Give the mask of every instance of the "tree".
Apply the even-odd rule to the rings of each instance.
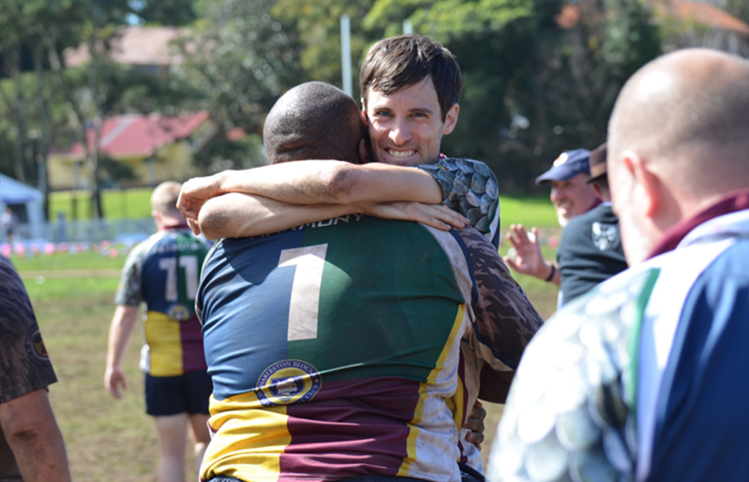
[[[201,18],[192,26],[191,30],[179,43],[186,61],[175,68],[173,82],[181,83],[200,94],[198,98],[189,99],[181,105],[191,109],[207,109],[220,127],[219,144],[210,151],[199,157],[210,171],[230,167],[247,167],[254,163],[262,162],[255,147],[260,136],[265,115],[283,92],[303,80],[299,59],[301,44],[292,24],[272,14],[275,0],[216,0],[206,3],[200,12]],[[225,135],[234,129],[242,129],[256,140],[245,143],[230,143]]]

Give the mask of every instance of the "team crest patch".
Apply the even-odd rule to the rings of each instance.
[[[562,165],[568,161],[569,156],[566,152],[564,153],[563,153],[553,162],[553,166],[557,167]]]
[[[184,321],[188,320],[191,315],[190,311],[185,307],[178,304],[171,307],[168,313],[168,316],[170,320],[180,321]]]
[[[33,325],[27,333],[26,344],[26,350],[30,358],[38,365],[47,367],[52,365],[40,332],[38,325]]]
[[[269,366],[261,375],[258,380],[256,392],[259,400],[262,405],[267,407],[287,404],[309,402],[321,388],[321,376],[313,366],[300,360],[284,360]]]
[[[602,224],[598,222],[594,222],[592,225],[592,240],[594,244],[599,250],[603,251],[614,248],[618,239],[618,234],[617,227],[613,225]]]

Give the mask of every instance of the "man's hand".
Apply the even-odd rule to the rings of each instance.
[[[201,208],[207,200],[225,193],[221,189],[223,176],[230,171],[225,172],[205,177],[199,177],[193,178],[183,183],[178,200],[177,206],[187,220],[190,227],[196,235],[200,233],[198,222],[198,218]]]
[[[479,451],[481,451],[481,445],[484,439],[484,432],[485,428],[484,423],[487,413],[480,402],[476,401],[468,418],[463,428],[467,428],[469,431],[466,435],[466,440],[476,446]]]
[[[530,236],[521,224],[510,226],[510,232],[505,236],[509,241],[516,252],[516,256],[514,260],[507,255],[503,259],[506,264],[516,271],[522,274],[530,275],[543,280],[547,278],[551,272],[551,268],[544,260],[539,246],[537,228],[532,228]]]
[[[104,381],[105,388],[117,399],[121,399],[121,394],[119,390],[120,386],[124,389],[127,389],[126,382],[126,378],[123,370],[119,367],[108,367],[105,372]]]
[[[419,222],[443,231],[448,231],[453,227],[460,229],[464,228],[469,223],[468,219],[444,205],[440,204],[424,204],[416,202],[389,202],[387,203],[367,203],[362,206],[362,213],[370,216],[388,219],[411,221]]]

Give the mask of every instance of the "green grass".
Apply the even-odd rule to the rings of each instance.
[[[137,219],[149,217],[151,212],[150,199],[152,188],[138,188],[125,190],[103,190],[102,195],[102,205],[105,219]],[[85,191],[62,191],[50,193],[49,198],[51,219],[57,219],[58,213],[63,212],[67,220],[76,219],[91,219],[91,206],[89,193]],[[73,215],[74,205],[77,212],[77,216]]]
[[[512,197],[500,196],[500,210],[501,214],[500,221],[502,230],[505,231],[512,224],[522,224],[527,227],[535,226],[540,227],[558,227],[558,222],[555,210],[547,195],[542,196]]]
[[[14,266],[20,271],[74,270],[116,270],[121,269],[124,264],[125,256],[118,256],[113,258],[94,252],[87,252],[77,254],[57,253],[50,255],[38,255],[23,258],[16,255],[12,258]]]

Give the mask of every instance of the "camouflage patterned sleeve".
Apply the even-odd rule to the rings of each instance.
[[[475,230],[471,229],[457,230],[471,255],[478,294],[474,304],[476,318],[473,333],[472,348],[495,369],[506,370],[502,365],[513,369],[517,367],[524,350],[531,338],[541,326],[543,321],[518,283],[512,278],[508,269],[493,246]]]
[[[498,241],[499,215],[498,185],[496,176],[487,165],[480,161],[468,159],[450,158],[440,158],[436,163],[418,166],[418,168],[430,174],[440,185],[443,195],[443,203],[468,218],[472,226],[485,235],[496,245]]]
[[[128,256],[122,271],[120,280],[114,301],[116,305],[139,306],[142,300],[142,294],[141,289],[142,285],[141,268],[141,261],[145,251],[142,243],[134,248]]]
[[[22,281],[7,261],[0,258],[0,404],[47,386],[57,381],[56,377],[42,339],[31,304]]]

